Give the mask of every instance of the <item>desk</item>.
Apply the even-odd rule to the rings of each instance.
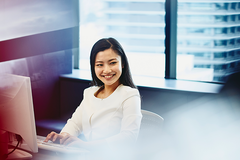
[[[65,154],[59,154],[54,152],[41,149],[40,148],[38,153],[32,153],[33,158],[30,160],[134,160],[136,159],[136,155],[130,154],[125,154],[122,152],[117,153],[113,154],[112,152],[96,152],[90,153],[83,155],[84,154],[79,155]]]
[[[76,159],[85,160],[87,155],[69,154],[63,154],[54,152],[41,149],[39,149],[38,153],[32,153],[33,158],[31,159],[34,160],[69,160],[74,159],[74,160]]]

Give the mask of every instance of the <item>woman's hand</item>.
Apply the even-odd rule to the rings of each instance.
[[[50,133],[49,133],[44,141],[44,142],[48,142],[50,140],[55,143],[66,145],[71,147],[75,147],[84,148],[86,147],[86,142],[82,141],[82,140],[75,136],[71,136],[71,135],[65,132],[64,132],[60,134],[55,133],[57,132],[52,132]]]
[[[56,143],[60,144],[60,140],[66,136],[70,135],[67,133],[63,133],[59,134],[55,132],[50,132],[52,133],[49,133],[44,141],[44,142],[48,142],[50,140],[55,143]]]

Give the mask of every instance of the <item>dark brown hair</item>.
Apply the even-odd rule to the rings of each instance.
[[[124,85],[129,86],[133,88],[137,88],[134,84],[132,78],[130,70],[128,61],[125,53],[121,45],[116,39],[112,38],[104,38],[99,40],[93,45],[90,56],[90,60],[92,79],[92,85],[97,86],[102,86],[104,85],[102,81],[97,78],[95,71],[95,62],[96,56],[98,52],[103,51],[110,48],[121,57],[122,64],[123,68],[122,69],[122,73],[119,79],[120,79],[120,83]]]

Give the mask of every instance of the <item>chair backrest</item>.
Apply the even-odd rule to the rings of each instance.
[[[141,130],[146,130],[151,129],[151,131],[161,131],[162,129],[163,124],[164,120],[161,116],[155,113],[149,111],[143,110],[141,110],[142,115],[143,115],[141,123]]]
[[[160,141],[161,137],[161,133],[163,126],[164,119],[159,115],[155,113],[149,111],[143,110],[141,110],[143,116],[142,118],[140,130],[138,138],[138,144],[140,145],[144,145],[146,147],[153,146],[153,144],[157,143]]]

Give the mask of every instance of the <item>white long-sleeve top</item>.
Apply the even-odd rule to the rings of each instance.
[[[92,141],[96,140],[105,139],[110,145],[116,143],[120,143],[124,142],[131,143],[136,141],[139,132],[142,115],[141,112],[141,104],[140,95],[138,90],[124,85],[119,85],[115,91],[111,95],[104,99],[97,98],[94,94],[99,90],[99,87],[91,87],[84,90],[84,96],[82,101],[80,105],[73,114],[71,118],[67,122],[61,132],[66,132],[74,136],[77,136],[83,133],[87,141]]]

